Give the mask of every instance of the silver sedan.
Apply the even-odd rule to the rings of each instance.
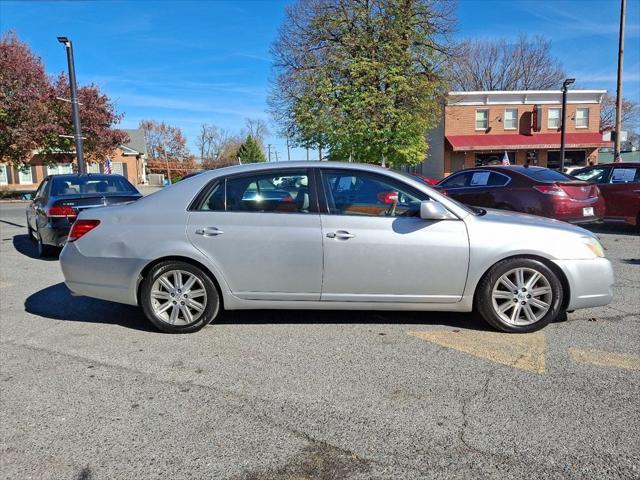
[[[195,332],[215,319],[222,309],[342,309],[476,312],[495,328],[507,332],[529,332],[540,329],[567,311],[609,304],[612,298],[613,271],[596,237],[588,231],[556,220],[495,210],[483,210],[464,206],[409,176],[372,166],[329,162],[288,162],[237,166],[204,172],[128,205],[94,209],[80,213],[60,258],[66,284],[74,294],[140,306],[154,326],[168,333]]]

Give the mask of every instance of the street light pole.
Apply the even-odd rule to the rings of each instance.
[[[560,172],[564,172],[565,150],[565,142],[566,120],[566,110],[567,96],[568,86],[575,82],[575,78],[570,78],[564,80],[562,87],[562,95],[561,128],[561,134],[560,167]]]
[[[77,87],[75,71],[72,42],[66,37],[57,37],[57,40],[65,46],[68,64],[71,99],[72,116],[74,127],[74,136],[77,160],[78,168],[78,173],[82,175],[82,174],[86,173],[83,152],[83,139],[81,131],[81,127],[78,100],[77,91]]]
[[[622,96],[623,57],[624,49],[625,13],[626,15],[626,0],[621,0],[620,26],[619,35],[618,63],[617,74],[616,112],[615,123],[614,162],[620,162],[620,142],[622,126],[621,124]]]

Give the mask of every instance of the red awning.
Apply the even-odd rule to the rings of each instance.
[[[555,149],[560,148],[560,133],[534,133],[533,135],[511,134],[494,135],[490,134],[476,135],[447,135],[446,138],[454,151],[485,150],[506,150],[529,149]],[[602,141],[602,133],[587,132],[589,133],[566,133],[565,138],[565,148],[581,148],[610,147],[614,143],[609,141]]]

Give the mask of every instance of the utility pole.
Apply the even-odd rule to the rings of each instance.
[[[561,91],[562,91],[561,131],[560,169],[559,170],[560,172],[564,172],[565,148],[565,142],[566,120],[566,111],[567,95],[568,87],[575,82],[575,78],[569,78],[564,80]]]
[[[275,161],[278,162],[278,152],[279,151],[275,150]]]
[[[306,161],[309,161],[310,159],[309,148],[307,145],[306,150]]]
[[[290,148],[289,137],[286,138],[287,154],[287,160],[290,161],[291,161],[290,152]]]
[[[81,131],[81,127],[77,93],[77,86],[74,62],[73,49],[72,42],[67,37],[61,36],[56,39],[65,46],[68,64],[71,99],[72,115],[74,127],[74,137],[78,168],[78,173],[81,175],[86,173],[83,151],[83,139]]]
[[[622,88],[623,66],[624,40],[625,19],[626,11],[626,0],[621,0],[620,22],[619,37],[618,59],[617,78],[616,114],[615,125],[614,161],[615,162],[621,161],[620,154],[620,148],[622,107]]]
[[[269,144],[267,145],[268,149],[268,161],[271,162],[271,148],[272,144]]]

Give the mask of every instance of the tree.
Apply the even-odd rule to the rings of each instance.
[[[450,53],[447,47],[447,34],[451,31],[453,3],[436,0],[300,0],[287,9],[285,19],[273,48],[275,76],[269,100],[270,111],[283,134],[296,146],[318,148],[322,157],[322,148],[328,148],[330,159],[348,159],[373,163],[414,164],[423,160],[428,149],[424,132],[437,124],[445,90],[444,75],[444,62]]]
[[[76,150],[73,140],[59,136],[74,134],[70,103],[55,98],[70,99],[69,82],[65,74],[60,74],[53,83],[46,75],[42,61],[33,55],[28,46],[19,40],[12,31],[0,38],[0,160],[16,164],[29,161],[36,150],[47,161],[57,161],[62,154]],[[121,119],[110,99],[94,85],[80,87],[78,91],[85,157],[89,162],[102,162],[119,145],[127,141],[126,133],[113,128]]]
[[[46,75],[42,61],[32,53],[27,45],[19,40],[13,32],[7,32],[0,40],[0,161],[16,164],[30,160],[33,151],[43,146],[47,137],[56,130],[55,118],[50,109],[51,103],[55,96],[55,92]]]
[[[115,107],[109,98],[95,85],[93,84],[78,88],[78,100],[80,104],[81,129],[84,138],[83,145],[84,156],[86,161],[94,163],[103,163],[107,157],[119,146],[127,142],[129,138],[125,132],[111,127],[122,120],[123,115],[116,112]],[[51,102],[50,108],[54,115],[56,127],[49,132],[42,153],[46,160],[54,161],[59,152],[75,151],[74,139],[62,137],[58,135],[73,135],[74,129],[70,103],[56,99]],[[68,77],[62,72],[55,80],[53,85],[56,98],[70,99],[70,89]]]
[[[601,102],[600,117],[600,131],[615,129],[616,107],[616,98],[610,94],[605,94]],[[634,130],[640,126],[640,109],[636,103],[628,99],[623,98],[622,102],[621,117],[622,124],[624,129]]]
[[[244,163],[250,163],[265,162],[266,158],[264,153],[260,145],[252,135],[248,135],[238,150],[237,155],[240,161]]]
[[[538,35],[531,39],[521,34],[515,42],[504,40],[468,40],[461,43],[456,57],[452,63],[451,84],[453,89],[461,91],[508,90],[530,90],[559,89],[566,75],[559,61],[551,55],[551,42]]]
[[[152,161],[177,162],[182,162],[189,161],[191,157],[187,148],[186,140],[180,128],[171,126],[163,122],[159,122],[151,120],[142,120],[139,126],[144,132],[148,155]]]
[[[269,134],[269,130],[265,121],[261,119],[245,118],[245,127],[242,133],[241,131],[242,136],[252,136],[259,144],[264,149],[264,137]]]

